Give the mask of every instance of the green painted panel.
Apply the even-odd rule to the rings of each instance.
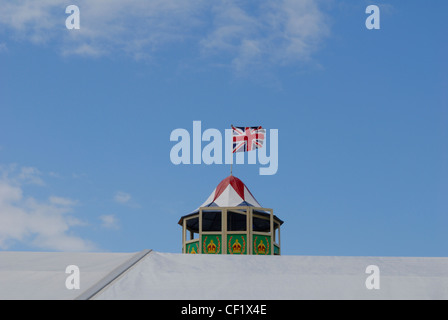
[[[222,250],[221,248],[222,246],[222,236],[220,235],[202,235],[202,253],[207,254],[221,254]]]
[[[186,244],[186,252],[190,254],[197,254],[198,252],[199,244],[199,240],[197,241]]]
[[[230,254],[247,254],[247,236],[243,234],[227,234],[227,253]]]
[[[253,235],[253,241],[252,254],[257,255],[270,255],[271,253],[271,237],[269,236],[261,235],[255,234],[257,235]]]

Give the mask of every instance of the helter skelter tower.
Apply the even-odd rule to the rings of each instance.
[[[263,255],[280,255],[281,251],[280,242],[280,227],[284,222],[273,214],[273,209],[262,207],[242,181],[231,174],[219,183],[209,197],[200,207],[190,214],[181,217],[178,223],[182,226],[182,252],[192,254],[240,254]]]

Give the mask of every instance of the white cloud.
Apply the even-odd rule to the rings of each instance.
[[[83,43],[74,48],[65,48],[62,50],[62,54],[67,56],[68,55],[73,55],[86,56],[97,57],[101,56],[105,54],[105,51],[97,47],[84,43]]]
[[[63,177],[58,173],[56,172],[51,172],[53,171],[49,172],[48,174],[50,177],[59,179]]]
[[[42,43],[49,39],[56,32],[57,21],[55,21],[55,13],[54,9],[58,7],[62,7],[65,1],[60,0],[22,1],[13,1],[1,0],[0,5],[2,9],[0,12],[0,18],[1,24],[15,31],[14,36],[18,38],[25,38],[35,43]]]
[[[42,173],[37,169],[33,167],[22,167],[17,177],[22,183],[38,185],[43,185],[45,184],[41,177]]]
[[[22,243],[32,247],[47,250],[76,251],[90,251],[95,249],[95,245],[73,234],[73,227],[83,225],[85,223],[70,214],[76,201],[66,198],[51,196],[48,200],[40,201],[30,196],[26,196],[22,187],[23,181],[29,181],[29,177],[37,172],[26,167],[20,169],[16,173],[3,169],[0,179],[0,249],[7,249],[17,243]]]
[[[55,44],[63,55],[103,56],[107,55],[126,54],[137,59],[152,58],[154,54],[167,48],[179,49],[178,44],[183,43],[192,44],[191,48],[201,51],[204,56],[222,60],[218,64],[230,65],[239,70],[249,65],[263,65],[268,64],[281,65],[307,60],[317,48],[322,38],[328,34],[327,22],[319,6],[319,1],[311,0],[268,0],[249,3],[237,0],[219,0],[215,1],[197,0],[180,1],[176,0],[79,0],[76,4],[80,8],[81,24],[80,30],[66,30],[65,25],[65,7],[73,3],[66,0],[0,0],[0,30],[6,32],[13,39],[24,39],[39,44],[50,43]]]
[[[72,173],[72,178],[75,179],[83,179],[87,178],[87,174],[83,173]]]
[[[309,59],[310,55],[318,48],[318,44],[324,36],[329,35],[325,17],[319,8],[316,1],[310,0],[266,0],[259,3],[256,9],[248,10],[241,9],[239,1],[220,2],[215,7],[216,16],[214,20],[214,29],[206,38],[201,41],[204,50],[219,53],[227,52],[231,56],[233,66],[238,70],[244,69],[246,66],[266,64],[283,65]]]
[[[58,205],[62,206],[71,207],[77,204],[77,201],[72,200],[72,199],[60,197],[52,196],[49,197],[49,202],[54,205]]]
[[[127,193],[119,191],[115,193],[114,200],[119,203],[122,204],[128,203],[131,198],[131,195]]]
[[[119,227],[118,223],[118,219],[112,214],[108,215],[102,215],[98,218],[101,220],[101,225],[103,228],[114,229],[118,229]]]
[[[91,55],[96,56],[109,53],[123,52],[131,55],[147,53],[166,44],[184,40],[193,26],[199,23],[196,17],[197,11],[208,1],[202,0],[179,1],[175,0],[94,0],[80,0],[75,3],[80,8],[80,30],[68,30],[65,26],[65,19],[69,16],[65,12],[65,7],[74,3],[64,0],[17,0],[12,2],[7,0],[0,0],[0,25],[14,32],[14,37],[21,39],[27,39],[34,43],[46,43],[53,40],[62,46],[61,52],[66,55]]]
[[[11,164],[9,165],[0,165],[0,179],[7,180],[12,182],[16,184],[27,184],[43,186],[45,184],[41,177],[42,173],[36,168],[32,167],[20,167],[16,164]]]

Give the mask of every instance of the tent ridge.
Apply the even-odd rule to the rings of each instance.
[[[151,249],[145,249],[137,253],[128,260],[113,270],[107,275],[95,284],[89,288],[77,297],[76,296],[75,300],[88,300],[92,298],[99,293],[106,287],[136,264],[146,256],[153,250]]]

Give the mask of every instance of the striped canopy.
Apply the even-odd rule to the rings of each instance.
[[[227,207],[246,206],[261,207],[261,206],[246,186],[241,180],[234,176],[230,175],[219,183],[208,198],[200,207]]]
[[[260,215],[265,215],[269,218],[269,212],[265,211],[246,186],[240,179],[232,175],[230,175],[219,183],[218,185],[203,204],[192,212],[180,218],[178,224],[182,226],[184,218],[190,217],[198,213],[201,207],[234,207],[245,206],[254,207],[253,211]],[[207,210],[207,216],[202,218],[203,229],[214,229],[213,224],[218,223],[219,225],[221,211],[218,208],[216,211],[212,210]],[[199,221],[193,219],[188,222],[187,226],[189,229],[194,231],[199,229]],[[274,215],[274,220],[281,224],[284,222]]]

